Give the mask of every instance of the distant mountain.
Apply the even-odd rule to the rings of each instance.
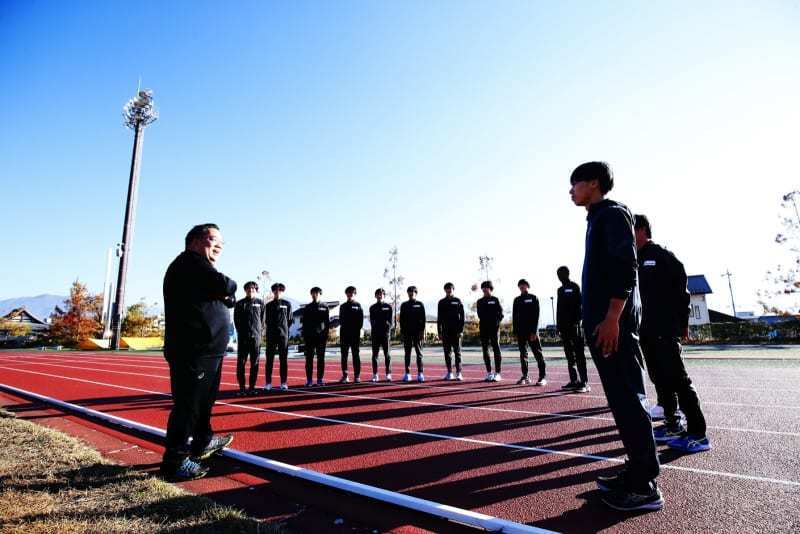
[[[20,297],[4,300],[0,300],[0,316],[4,316],[13,309],[23,307],[29,312],[40,319],[45,320],[52,314],[56,306],[65,308],[64,301],[68,298],[64,296],[44,294],[31,297]]]

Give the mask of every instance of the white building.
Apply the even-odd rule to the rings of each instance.
[[[690,294],[690,307],[689,326],[695,325],[710,324],[710,319],[709,312],[706,300],[706,295],[713,293],[704,275],[690,275],[687,280],[687,287]]]

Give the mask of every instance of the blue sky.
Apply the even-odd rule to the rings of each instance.
[[[706,274],[713,289],[712,306],[726,312],[730,307],[722,272],[733,271],[738,309],[754,309],[765,271],[783,259],[781,249],[773,244],[780,196],[798,187],[796,124],[800,124],[800,3],[674,2],[229,2],[47,2],[6,0],[0,4],[0,68],[6,103],[0,135],[0,178],[3,193],[0,298],[64,292],[75,277],[102,291],[106,249],[120,241],[132,135],[121,123],[121,106],[134,94],[139,77],[152,89],[162,117],[145,132],[138,211],[129,274],[128,301],[160,302],[161,277],[191,224],[210,221],[220,224],[227,244],[219,268],[242,283],[265,269],[287,284],[289,296],[305,302],[309,287],[319,284],[330,298],[340,297],[345,285],[356,284],[365,302],[382,280],[388,249],[398,245],[402,275],[419,287],[423,301],[438,299],[444,282],[452,280],[463,297],[478,276],[478,255],[492,255],[500,296],[512,298],[518,277],[527,277],[542,300],[555,293],[555,268],[563,263],[580,272],[585,214],[568,201],[568,176],[574,166],[589,159],[607,159],[615,169],[618,183],[611,196],[652,217],[656,239],[676,252],[691,274]]]

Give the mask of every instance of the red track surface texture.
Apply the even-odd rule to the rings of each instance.
[[[467,366],[463,383],[434,380],[444,373],[443,365],[426,366],[426,384],[371,383],[305,388],[302,361],[290,360],[289,391],[249,398],[235,398],[235,358],[225,358],[220,398],[212,423],[216,432],[234,432],[236,449],[375,486],[556,531],[584,532],[608,529],[620,532],[791,532],[800,527],[800,395],[800,365],[749,361],[737,364],[692,363],[689,369],[700,392],[714,449],[708,453],[679,457],[662,447],[663,470],[659,480],[667,502],[662,512],[631,516],[606,510],[598,499],[593,478],[618,468],[624,454],[595,373],[589,373],[593,390],[589,395],[563,394],[557,387],[568,380],[562,361],[548,362],[548,387],[514,386],[518,373],[506,373],[506,383],[484,384],[482,367]],[[84,353],[0,353],[0,382],[164,429],[170,404],[167,366],[160,355]]]

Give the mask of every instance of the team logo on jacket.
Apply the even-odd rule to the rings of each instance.
[[[523,301],[526,303],[532,303],[533,301],[532,299],[528,299]]]
[[[643,262],[643,266],[656,266],[656,260],[646,260]]]
[[[414,304],[416,305],[413,305],[413,307],[418,308],[422,306],[418,304]]]
[[[569,289],[564,289],[564,292],[567,293],[572,293],[573,291],[574,290],[567,288]]]
[[[287,309],[287,306],[285,305],[280,305],[280,308],[283,309]]]

